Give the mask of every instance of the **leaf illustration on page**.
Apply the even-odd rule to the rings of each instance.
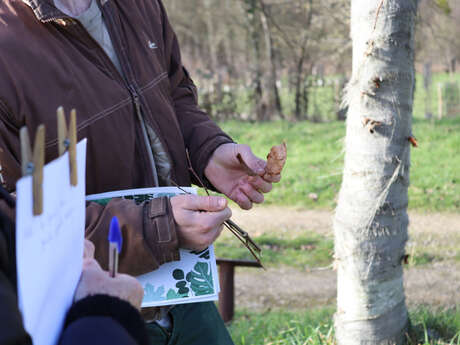
[[[210,259],[209,247],[203,250],[198,252],[199,251],[191,251],[190,253],[197,255],[200,258],[208,260]]]
[[[186,280],[191,283],[190,287],[196,296],[201,296],[214,293],[213,280],[212,273],[208,264],[204,262],[198,262],[194,267],[194,271],[190,271],[186,276]]]
[[[188,294],[181,294],[177,292],[173,289],[169,289],[167,293],[166,298],[168,300],[177,299],[181,298],[188,297]]]
[[[161,301],[166,299],[164,295],[165,294],[165,290],[164,286],[161,286],[156,289],[155,288],[152,284],[147,283],[144,288],[144,301],[150,301],[148,302],[155,301]]]

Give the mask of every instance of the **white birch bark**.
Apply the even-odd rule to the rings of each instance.
[[[353,73],[344,98],[348,105],[345,164],[342,185],[334,220],[335,242],[335,255],[338,277],[337,312],[335,316],[336,339],[339,345],[360,344],[399,344],[403,342],[408,325],[408,317],[403,286],[402,260],[405,254],[408,220],[407,214],[410,155],[411,120],[415,77],[414,70],[414,30],[417,6],[417,0],[351,0],[351,35],[353,42]]]

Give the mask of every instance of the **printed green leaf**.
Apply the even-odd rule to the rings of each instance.
[[[156,290],[154,286],[149,283],[147,283],[144,288],[144,297],[143,301],[146,302],[160,301],[165,300],[165,295],[164,297],[165,290],[164,286],[160,286]]]
[[[191,283],[190,287],[196,296],[200,296],[214,293],[213,280],[212,273],[208,263],[204,262],[199,262],[194,266],[194,270],[189,272],[186,277],[186,280]]]
[[[174,279],[177,280],[181,280],[185,278],[183,270],[179,269],[175,269],[172,274]]]
[[[168,300],[177,299],[181,298],[188,297],[188,295],[187,293],[183,294],[181,294],[177,292],[173,289],[169,289],[167,293],[166,298]]]

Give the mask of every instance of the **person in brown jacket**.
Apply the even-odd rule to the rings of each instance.
[[[21,176],[20,161],[19,129],[26,124],[32,137],[40,123],[46,126],[46,161],[54,159],[58,155],[55,113],[59,106],[78,111],[78,138],[88,137],[86,188],[87,194],[155,186],[203,184],[224,194],[245,209],[263,201],[263,193],[269,192],[280,176],[263,177],[265,162],[254,156],[248,146],[235,144],[198,106],[196,88],[182,64],[177,38],[169,23],[162,1],[155,0],[1,0],[0,5],[0,169],[2,182],[10,192],[14,191],[16,181]],[[96,244],[95,258],[107,268],[107,234],[110,220],[115,214],[119,219],[125,241],[120,261],[120,272],[137,275],[152,271],[165,262],[179,259],[178,248],[204,249],[219,236],[223,222],[232,215],[225,198],[184,195],[172,198],[160,198],[138,205],[128,200],[115,199],[105,206],[93,203],[87,205],[86,237]],[[150,324],[151,337],[160,343],[181,344],[232,344],[231,340],[212,303],[198,303],[162,310],[162,320]],[[237,158],[238,153],[258,176],[249,176]]]

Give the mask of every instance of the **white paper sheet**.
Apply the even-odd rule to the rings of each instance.
[[[66,313],[73,300],[73,296],[81,274],[84,240],[85,218],[85,187],[86,139],[77,144],[78,185],[74,187],[70,183],[69,157],[67,153],[44,167],[43,191],[43,215],[33,216],[32,176],[21,178],[17,183],[16,248],[17,256],[18,288],[19,307],[22,313],[25,328],[32,337],[34,345],[54,345],[58,341]]]

